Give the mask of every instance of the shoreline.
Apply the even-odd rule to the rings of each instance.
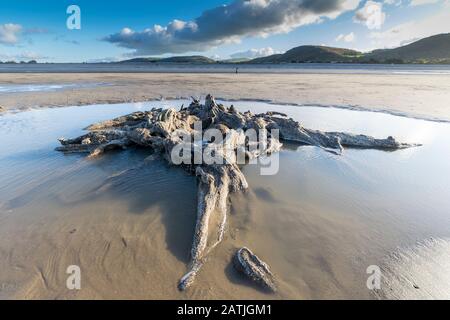
[[[446,75],[450,75],[450,64],[440,63],[409,63],[395,64],[379,63],[375,64],[369,63],[335,63],[331,62],[291,63],[216,63],[209,64],[185,63],[153,63],[140,62],[136,63],[54,63],[24,64],[0,64],[0,74],[20,74],[41,73],[46,74],[71,73],[78,74],[76,73],[94,74],[99,73],[122,74],[169,74],[173,73],[190,74],[234,74],[237,67],[240,74],[351,74],[357,75],[368,74],[374,75],[405,74],[419,75],[423,74]]]
[[[289,106],[303,108],[324,108],[337,109],[360,112],[376,113],[380,113],[392,116],[425,121],[439,123],[450,123],[450,119],[443,119],[432,117],[423,116],[399,112],[387,109],[372,109],[359,106],[346,105],[332,105],[310,104],[300,104],[280,102],[262,99],[253,99],[241,98],[227,99],[220,97],[216,97],[216,100],[220,102],[222,101],[231,103],[236,102],[261,102],[276,106]],[[169,97],[169,98],[145,100],[146,101],[127,101],[119,102],[115,101],[98,103],[93,103],[74,105],[56,105],[40,106],[12,109],[4,109],[0,108],[0,117],[9,113],[17,113],[43,109],[67,108],[74,107],[81,107],[105,105],[105,104],[114,105],[136,103],[145,103],[161,101],[168,101],[168,102],[180,100],[188,100],[192,97]]]
[[[0,83],[8,85],[67,84],[105,83],[109,85],[91,87],[87,86],[55,91],[14,92],[0,94],[0,113],[22,111],[34,108],[46,108],[155,101],[161,100],[188,99],[192,96],[202,97],[211,92],[217,99],[225,101],[253,101],[281,105],[328,107],[351,110],[384,113],[404,117],[436,122],[450,123],[450,106],[445,102],[450,100],[450,75],[415,75],[393,74],[389,75],[359,74],[241,74],[158,73],[145,74],[141,73],[94,73],[90,74],[62,73],[57,74],[39,73],[28,74],[0,74]]]

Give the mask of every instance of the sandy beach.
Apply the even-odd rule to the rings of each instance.
[[[450,119],[450,75],[348,74],[299,74],[105,73],[0,74],[0,106],[4,109],[30,112],[4,112],[0,120],[0,143],[3,147],[0,163],[0,299],[311,299],[440,298],[449,296],[445,276],[435,282],[431,277],[449,266],[448,196],[448,123]],[[404,142],[421,143],[423,147],[391,152],[350,149],[342,156],[336,156],[315,148],[286,144],[280,155],[280,171],[274,176],[262,177],[256,165],[243,168],[250,185],[248,192],[231,196],[229,223],[223,243],[215,251],[192,290],[179,292],[176,281],[186,272],[195,223],[197,186],[196,178],[161,162],[146,162],[149,151],[131,148],[121,153],[111,153],[97,159],[88,159],[81,155],[65,155],[54,151],[58,137],[78,136],[87,125],[144,108],[186,105],[190,96],[203,97],[208,93],[232,103],[241,111],[251,110],[256,114],[276,108],[310,128],[333,131],[348,131],[382,137],[392,135]],[[260,290],[234,270],[231,259],[236,249],[247,245],[272,265],[280,291],[272,295]],[[379,265],[389,277],[383,285],[391,290],[374,295],[366,286],[367,265]],[[80,266],[82,273],[82,290],[72,291],[66,288],[67,268],[70,264]],[[377,113],[357,112],[344,109],[369,110]]]
[[[158,300],[144,306],[147,312],[180,318],[211,319],[215,317],[270,318],[304,311],[308,300],[450,300],[450,0],[375,1],[349,0],[308,1],[304,0],[146,1],[80,1],[69,3],[43,0],[33,5],[21,0],[0,3],[0,300]],[[310,310],[327,310],[313,303]]]
[[[426,119],[450,121],[450,75],[361,74],[255,74],[149,73],[73,73],[57,74],[53,73],[29,74],[7,74],[0,74],[0,83],[8,85],[35,84],[60,84],[107,83],[107,86],[74,88],[59,91],[6,93],[0,95],[0,106],[6,109],[24,109],[34,107],[48,107],[143,101],[162,99],[184,98],[192,96],[203,97],[210,92],[219,98],[233,100],[265,100],[282,104],[335,106],[340,107],[380,111]]]
[[[197,179],[181,169],[171,166],[162,161],[147,161],[150,150],[131,148],[122,152],[112,152],[91,160],[80,154],[64,154],[54,151],[59,136],[76,137],[88,124],[145,108],[167,106],[170,102],[155,101],[146,103],[53,108],[6,114],[0,118],[0,144],[3,148],[0,160],[0,299],[356,299],[376,299],[366,285],[368,265],[379,265],[389,277],[380,298],[449,298],[446,274],[450,261],[447,253],[449,248],[448,187],[449,172],[448,155],[448,124],[392,116],[387,114],[312,107],[286,106],[244,101],[234,103],[240,111],[251,110],[255,113],[278,107],[308,127],[321,130],[348,131],[383,137],[391,134],[402,141],[423,143],[422,147],[389,152],[370,150],[347,149],[341,157],[317,148],[286,144],[280,154],[280,170],[275,176],[262,176],[257,166],[248,165],[242,169],[250,185],[248,192],[232,195],[227,229],[224,240],[211,255],[192,288],[184,292],[177,290],[177,281],[186,272],[196,219],[197,195]],[[231,264],[234,251],[246,245],[271,265],[280,290],[275,294],[267,294],[237,272]],[[66,288],[67,268],[72,265],[81,267],[81,291]],[[173,103],[181,106],[182,100]]]

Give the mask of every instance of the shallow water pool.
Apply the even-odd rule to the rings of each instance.
[[[211,255],[193,288],[181,294],[176,287],[177,281],[186,271],[195,222],[196,206],[196,180],[182,170],[158,161],[143,162],[150,152],[141,149],[113,152],[95,160],[88,160],[82,155],[64,155],[54,151],[59,136],[73,137],[81,134],[87,125],[138,110],[173,106],[177,108],[189,101],[172,101],[30,110],[30,111],[0,115],[0,298],[161,298],[243,299],[406,298],[450,298],[450,281],[444,272],[450,268],[449,250],[450,246],[450,125],[446,124],[376,113],[317,107],[278,106],[259,102],[232,102],[238,109],[259,112],[271,110],[281,111],[310,128],[332,131],[345,131],[383,137],[392,135],[405,142],[422,143],[422,147],[394,151],[347,149],[340,157],[314,147],[285,144],[280,156],[279,172],[273,176],[261,176],[258,165],[248,165],[243,170],[250,185],[248,193],[232,195],[229,224],[225,240]],[[280,291],[274,295],[268,295],[241,278],[229,264],[235,249],[246,245],[271,265],[278,279]],[[69,291],[65,285],[68,265],[79,265],[82,271],[82,290]],[[383,276],[380,290],[370,290],[366,287],[368,266],[379,266]]]
[[[84,88],[90,88],[100,86],[104,86],[108,84],[102,83],[68,83],[66,84],[7,84],[0,84],[0,94],[14,93],[27,92],[48,92],[64,90]]]

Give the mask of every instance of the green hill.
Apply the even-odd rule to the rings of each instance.
[[[376,50],[365,55],[363,59],[365,61],[387,62],[417,63],[450,63],[450,33],[445,34],[441,34],[422,39],[407,45],[394,49]]]
[[[321,46],[315,46],[307,45],[294,48],[283,54],[278,54],[252,60],[251,63],[318,63],[341,62],[355,62],[363,53],[354,50]]]
[[[209,64],[216,63],[216,61],[212,59],[202,56],[173,56],[175,57],[161,58],[137,58],[121,61],[118,63],[178,63],[199,64]]]
[[[376,50],[369,53],[364,53],[350,49],[308,45],[296,47],[283,54],[277,54],[265,57],[257,58],[252,60],[240,59],[233,59],[218,61],[202,56],[177,56],[166,58],[138,58],[122,61],[119,63],[175,63],[198,64],[229,63],[253,63],[251,64],[278,63],[443,63],[450,64],[450,33],[432,36],[398,48]]]
[[[368,53],[362,53],[354,50],[321,46],[301,46],[292,49],[283,54],[278,54],[266,57],[251,60],[250,63],[328,63],[332,62],[339,63],[443,63],[450,64],[450,34],[441,34],[425,38],[404,46],[392,49],[384,49],[378,50]]]

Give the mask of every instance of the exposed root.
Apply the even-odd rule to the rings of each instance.
[[[253,281],[267,290],[272,292],[276,292],[277,290],[274,277],[268,265],[260,259],[248,248],[245,247],[238,250],[235,255],[233,261],[234,265],[236,269],[244,274]]]
[[[60,139],[61,146],[55,150],[70,153],[89,153],[89,157],[95,157],[113,149],[122,149],[134,145],[153,149],[155,155],[160,154],[172,165],[181,165],[199,178],[197,220],[191,253],[189,272],[179,281],[179,287],[182,291],[192,285],[208,254],[222,241],[226,226],[229,193],[242,191],[248,188],[247,182],[238,165],[242,159],[237,158],[240,153],[245,160],[254,159],[280,150],[282,145],[280,139],[319,147],[337,154],[341,153],[344,147],[370,148],[394,150],[417,145],[401,143],[391,137],[379,139],[368,136],[337,132],[323,132],[303,128],[299,123],[279,112],[269,112],[256,115],[250,112],[241,113],[232,106],[228,108],[216,102],[212,96],[208,95],[203,106],[196,98],[188,107],[182,107],[178,112],[174,109],[153,109],[149,111],[134,113],[92,125],[87,128],[91,132],[74,139]],[[269,288],[273,289],[270,279],[271,274],[262,262],[247,249],[243,247],[238,254],[241,265]],[[173,158],[173,152],[186,144],[182,136],[192,138],[188,144],[192,153],[189,161],[176,162]],[[199,163],[193,160],[206,153],[221,161],[210,164],[206,162]],[[213,129],[217,136],[222,136],[224,141],[215,141],[216,137],[203,136],[206,129]],[[249,140],[244,131],[251,129],[259,135],[256,140]],[[279,131],[279,136],[275,134],[274,128]],[[200,135],[204,140],[194,139]],[[199,129],[197,123],[202,125]]]
[[[214,165],[203,167],[197,167],[196,174],[199,178],[197,216],[197,221],[191,253],[191,258],[190,269],[186,275],[182,277],[179,283],[180,290],[184,290],[192,284],[204,261],[209,252],[213,249],[222,241],[226,225],[228,206],[227,201],[230,192],[234,192],[248,188],[247,182],[244,176],[235,163],[234,165]]]

